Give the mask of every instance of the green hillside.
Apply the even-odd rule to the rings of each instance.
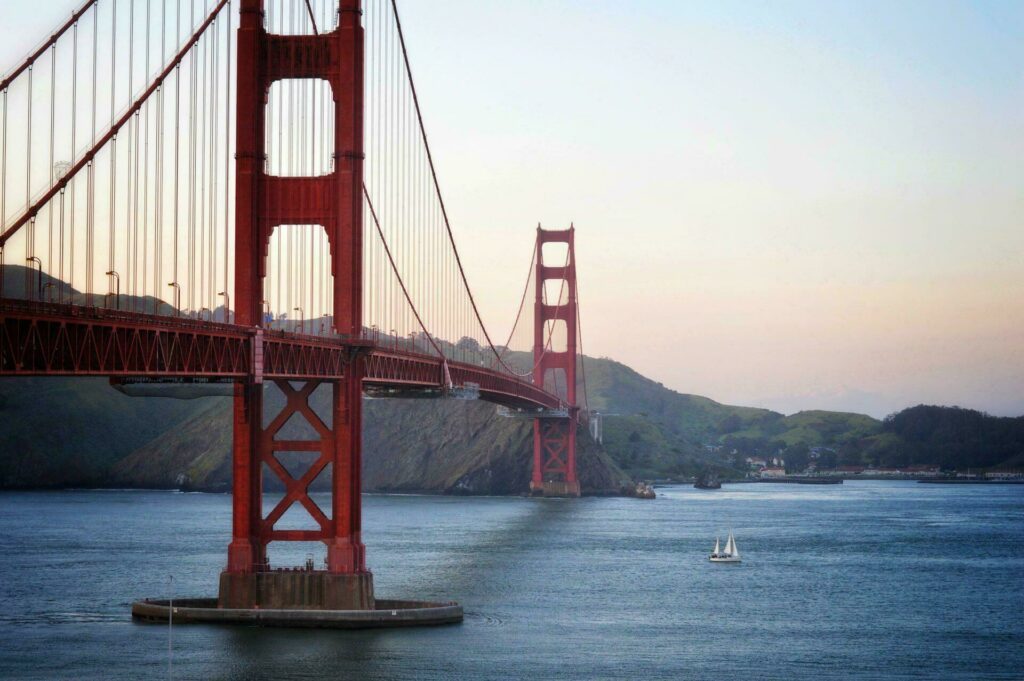
[[[788,451],[792,456],[810,447],[840,447],[880,432],[882,423],[870,417],[859,414],[819,411],[808,411],[788,416],[764,409],[725,405],[703,397],[675,392],[613,360],[585,358],[588,387],[593,408],[611,414],[605,418],[604,443],[607,450],[626,471],[640,478],[687,477],[707,468],[726,476],[742,475],[747,469],[744,459],[748,456],[771,456]]]
[[[110,472],[112,466],[149,441],[184,421],[197,411],[210,407],[210,398],[188,401],[159,398],[145,399],[130,398],[112,389],[106,379],[47,378],[43,379],[9,378],[0,380],[0,488],[21,487],[110,486],[113,482]]]
[[[532,425],[528,420],[499,417],[491,404],[450,399],[422,400],[364,399],[363,486],[366,491],[434,492],[460,494],[519,494],[528,491],[532,461]],[[229,490],[231,467],[230,451],[231,437],[230,402],[221,398],[213,407],[199,411],[177,428],[167,431],[115,464],[109,474],[118,486],[177,487],[200,490]],[[628,476],[620,470],[606,453],[583,432],[579,433],[578,470],[584,492],[595,494],[615,494],[632,485]],[[265,397],[268,414],[279,408],[284,401],[275,387],[268,387]],[[287,423],[281,437],[304,439],[306,427],[293,421]],[[309,463],[300,454],[293,462],[282,461],[292,474],[301,474]],[[317,413],[329,413],[325,405],[330,393],[319,391],[311,399]],[[267,491],[283,488],[272,473],[264,470]],[[313,489],[325,489],[330,476],[322,474],[314,483]]]
[[[602,413],[603,445],[594,442],[581,430],[578,462],[584,488],[593,493],[615,493],[634,479],[682,478],[708,469],[728,478],[747,473],[746,456],[785,457],[788,468],[801,469],[814,449],[823,468],[847,462],[891,466],[924,463],[960,468],[1024,464],[1024,418],[998,418],[965,409],[917,406],[881,421],[859,414],[810,410],[787,416],[769,410],[726,405],[704,397],[676,392],[611,359],[584,357],[577,387],[581,402],[585,384],[590,409]],[[0,487],[125,486],[227,489],[230,484],[230,402],[222,397],[183,401],[161,398],[129,398],[112,389],[104,379],[0,379]],[[364,429],[364,482],[367,490],[421,490],[452,493],[511,494],[527,490],[533,447],[530,421],[499,417],[491,404],[458,400],[366,400]],[[3,274],[7,296],[22,290],[29,279],[24,268],[8,267]],[[506,361],[528,370],[533,361],[529,354],[510,352]],[[281,400],[270,393],[268,409]]]

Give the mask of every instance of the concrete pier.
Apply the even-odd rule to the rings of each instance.
[[[320,628],[369,628],[427,626],[456,623],[463,621],[463,609],[459,604],[406,600],[374,599],[372,573],[343,574],[297,568],[248,573],[221,572],[219,598],[198,598],[175,600],[172,605],[168,600],[146,599],[132,604],[132,617],[140,621],[151,622],[243,624],[263,626]]]
[[[222,572],[220,578],[218,607],[233,609],[318,610],[371,610],[375,607],[372,573],[340,574],[316,570],[293,569],[245,573]]]
[[[578,481],[569,482],[567,481],[545,481],[538,485],[531,483],[531,496],[558,497],[581,497],[581,492],[580,485]]]

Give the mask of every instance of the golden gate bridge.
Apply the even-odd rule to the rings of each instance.
[[[445,206],[395,0],[126,0],[87,0],[0,83],[0,376],[107,376],[115,386],[230,386],[233,397],[233,525],[218,605],[223,608],[298,607],[374,609],[372,577],[367,569],[360,517],[362,395],[478,398],[501,405],[506,415],[534,419],[533,493],[577,497],[576,431],[588,418],[585,384],[577,400],[580,333],[573,229],[538,229],[526,283],[508,335],[497,340],[482,321]],[[290,576],[270,565],[266,546],[284,540],[326,544],[325,569],[305,573],[305,596],[284,596]],[[279,477],[287,492],[273,508],[263,509],[264,471]],[[281,528],[281,517],[296,504],[312,516],[313,529]],[[312,481],[329,474],[332,508],[320,508],[309,494]],[[285,395],[284,408],[265,414],[264,393],[271,384]],[[283,436],[292,417],[304,420],[314,435],[302,440]],[[293,475],[284,460],[296,452],[314,456],[305,473]],[[309,398],[319,387],[331,392],[330,413],[317,413]]]

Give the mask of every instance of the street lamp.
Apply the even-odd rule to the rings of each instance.
[[[115,270],[110,270],[105,273],[108,277],[112,275],[115,279],[116,288],[115,301],[115,308],[119,310],[120,288],[120,280],[119,275]],[[108,291],[107,298],[111,295]]]
[[[224,304],[225,310],[224,317],[225,323],[230,323],[230,297],[227,291],[221,291],[223,292],[218,292],[218,296],[222,296],[226,299]]]
[[[171,282],[167,285],[175,290],[175,300],[174,307],[176,316],[180,316],[181,312],[180,307],[180,285],[176,282]]]
[[[37,293],[40,299],[42,298],[43,287],[42,284],[42,264],[41,259],[37,256],[26,257],[26,262],[34,263],[37,267]]]
[[[304,333],[304,310],[300,307],[296,307],[292,310],[299,312],[299,333]]]

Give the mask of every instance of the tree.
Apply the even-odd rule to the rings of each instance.
[[[783,453],[783,457],[785,461],[785,467],[787,472],[800,472],[806,469],[810,459],[808,446],[802,442],[790,446],[785,449]]]
[[[838,462],[837,454],[831,450],[822,450],[819,456],[818,463],[819,469],[835,469]]]

